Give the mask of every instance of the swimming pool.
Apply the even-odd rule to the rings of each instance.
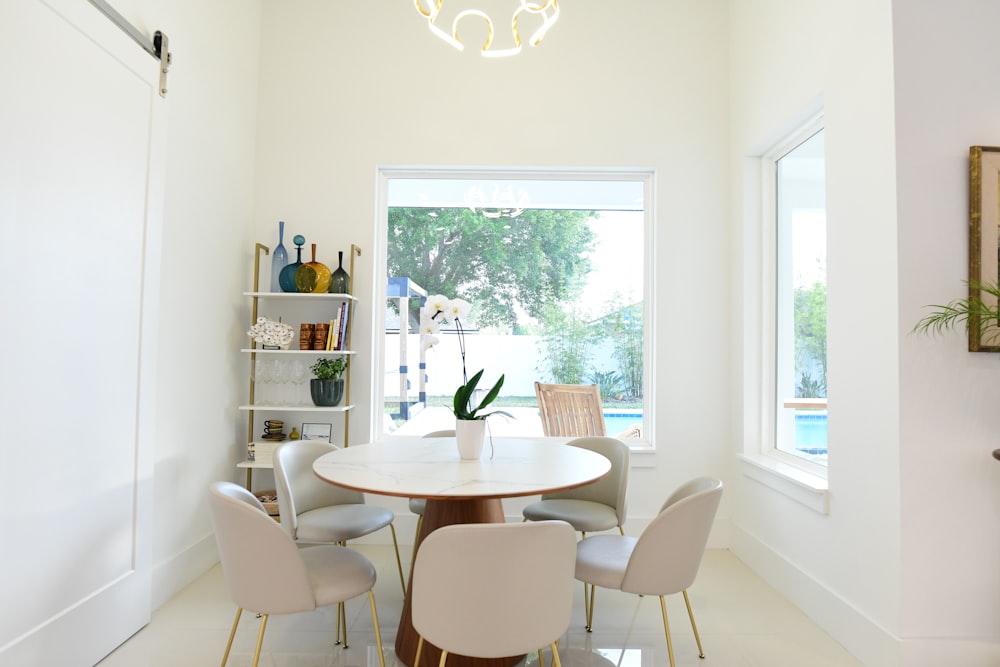
[[[631,426],[637,423],[641,424],[643,420],[643,415],[642,410],[616,410],[612,411],[604,411],[606,430],[609,435],[613,435],[623,432]]]

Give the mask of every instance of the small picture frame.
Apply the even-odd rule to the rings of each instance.
[[[332,432],[332,424],[328,423],[303,423],[300,436],[301,440],[323,440],[327,442],[331,442]]]

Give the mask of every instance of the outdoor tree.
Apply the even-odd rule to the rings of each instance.
[[[796,351],[795,359],[797,383],[796,396],[806,398],[819,398],[826,397],[827,383],[827,345],[826,286],[823,282],[815,281],[812,285],[796,288],[794,294],[794,312]]]
[[[576,307],[572,305],[564,309],[555,305],[547,307],[543,322],[543,335],[539,343],[548,367],[537,369],[544,375],[550,377],[552,382],[563,384],[580,384],[584,382],[587,364],[598,335],[587,316]]]
[[[516,217],[489,218],[465,208],[390,208],[388,214],[388,237],[387,260],[389,275],[409,278],[428,292],[455,295],[475,304],[477,323],[481,326],[516,327],[518,310],[543,321],[547,306],[571,300],[574,292],[583,282],[591,268],[587,253],[592,249],[593,235],[588,222],[597,212],[570,210],[526,210]]]

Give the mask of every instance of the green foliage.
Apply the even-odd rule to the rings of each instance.
[[[540,342],[548,365],[547,371],[553,382],[563,384],[582,384],[591,350],[597,336],[583,315],[575,309],[563,310],[555,306],[551,306],[546,309],[543,319],[543,335]]]
[[[515,218],[488,218],[464,208],[390,208],[388,214],[388,237],[387,262],[389,275],[408,277],[432,294],[451,294],[476,304],[477,320],[480,326],[517,327],[517,307],[539,320],[547,307],[568,299],[584,280],[591,267],[586,255],[592,249],[593,235],[587,222],[597,215],[594,211],[552,210],[527,210]]]
[[[951,329],[958,325],[963,325],[967,334],[987,344],[995,343],[1000,335],[1000,295],[1000,283],[986,283],[975,281],[964,281],[971,293],[968,298],[954,300],[944,305],[932,305],[927,307],[936,309],[922,319],[913,328],[914,332],[938,334]],[[994,304],[989,304],[984,301],[983,294],[988,295]]]
[[[500,376],[498,380],[478,405],[470,410],[471,401],[474,395],[477,385],[485,370],[479,370],[467,383],[460,386],[455,394],[453,404],[453,412],[456,418],[462,420],[481,420],[496,414],[502,414],[510,418],[510,414],[499,410],[479,415],[478,412],[493,402],[497,397],[505,379],[504,375]]]
[[[795,374],[799,381],[796,391],[796,397],[805,398],[819,398],[826,397],[827,378],[827,310],[826,285],[819,280],[808,287],[796,287],[794,294],[795,361]],[[814,369],[820,374],[815,380],[812,376]]]
[[[813,378],[811,374],[804,374],[799,376],[795,396],[799,398],[819,398],[826,397],[826,390],[825,379],[818,380]]]
[[[620,374],[613,371],[601,371],[593,370],[588,378],[589,382],[597,385],[601,396],[606,398],[615,397],[622,392],[622,380]]]
[[[616,310],[610,318],[610,333],[614,349],[613,355],[618,364],[623,390],[627,396],[640,399],[643,395],[643,363],[644,357],[643,334],[643,305],[641,301]]]
[[[319,358],[310,368],[317,379],[324,380],[340,380],[346,368],[346,361],[344,357],[338,357],[334,358]]]

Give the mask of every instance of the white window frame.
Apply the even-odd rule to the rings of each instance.
[[[643,252],[645,271],[643,287],[644,319],[644,396],[643,400],[644,430],[642,438],[628,443],[634,451],[650,451],[654,449],[656,422],[653,407],[655,403],[655,312],[656,263],[653,258],[656,245],[655,230],[655,172],[650,169],[576,169],[554,168],[550,169],[408,166],[378,166],[377,171],[376,247],[374,251],[373,272],[374,284],[373,303],[384,303],[386,299],[388,208],[389,181],[395,179],[568,180],[595,181],[633,181],[643,183],[645,242]],[[374,308],[373,348],[375,361],[372,365],[371,386],[371,398],[372,404],[370,430],[377,438],[386,437],[382,424],[382,413],[385,399],[384,376],[382,362],[385,358],[385,313],[383,308]]]
[[[755,213],[751,202],[747,222],[748,238],[756,238],[759,261],[757,271],[751,267],[747,274],[748,279],[759,281],[755,293],[759,300],[758,320],[748,312],[745,321],[752,328],[745,331],[751,341],[756,338],[757,347],[752,342],[743,349],[750,356],[748,368],[754,370],[758,380],[745,385],[751,391],[756,384],[756,400],[745,400],[744,426],[745,439],[741,457],[743,474],[764,484],[823,514],[829,513],[828,468],[777,449],[775,436],[777,407],[776,377],[777,299],[777,237],[776,164],[779,159],[818,131],[825,130],[823,113],[820,109],[803,118],[758,155],[745,172],[750,192],[755,192],[758,205]],[[754,336],[752,325],[755,319],[759,325]]]

